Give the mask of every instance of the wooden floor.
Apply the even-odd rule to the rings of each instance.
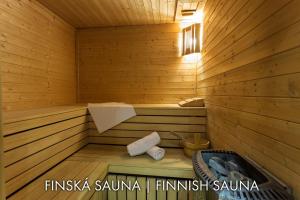
[[[71,199],[78,198],[88,199],[93,195],[92,191],[74,192],[51,191],[45,192],[44,188],[45,180],[58,180],[58,181],[71,179],[76,180],[85,180],[87,177],[91,186],[96,180],[103,180],[108,173],[139,175],[160,177],[181,178],[193,178],[194,176],[191,159],[184,156],[182,149],[166,149],[166,155],[164,159],[160,161],[156,161],[145,155],[130,158],[126,151],[126,147],[107,145],[88,145],[80,150],[45,174],[9,198],[9,200],[16,199],[34,200],[35,199]]]

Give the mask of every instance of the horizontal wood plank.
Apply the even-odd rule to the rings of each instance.
[[[22,190],[13,195],[8,199],[29,199],[27,198],[36,199],[40,198],[47,199],[62,199],[60,198],[69,199],[79,198],[82,199],[88,199],[93,195],[94,190],[88,191],[87,190],[79,192],[75,192],[71,193],[66,191],[52,191],[44,192],[44,180],[51,180],[53,179],[59,181],[72,179],[77,180],[88,178],[89,183],[93,188],[93,183],[97,180],[103,180],[107,172],[107,164],[102,162],[94,161],[93,162],[87,161],[64,161],[53,169],[48,172],[41,177],[31,183],[26,188],[26,190]],[[30,195],[27,194],[30,192]]]
[[[135,108],[137,115],[142,115],[157,116],[206,116],[206,109],[204,108],[195,108],[181,109],[183,108],[177,109],[163,109],[165,108],[160,109],[152,108],[154,109],[140,108]]]
[[[5,178],[6,182],[7,182],[14,178],[18,176],[42,162],[47,161],[47,159],[63,151],[68,147],[69,147],[87,137],[86,132],[81,132],[77,134],[60,142],[40,151],[32,155],[10,165],[6,167],[6,176]]]
[[[77,35],[78,44],[79,70],[79,102],[99,102],[112,101],[132,103],[176,103],[187,98],[195,97],[196,93],[195,89],[197,57],[186,58],[181,56],[180,40],[181,36],[181,30],[178,23],[166,24],[142,26],[130,26],[110,28],[101,28],[81,29]]]
[[[150,134],[152,132],[150,131],[146,131],[126,130],[109,130],[102,133],[100,133],[95,129],[89,129],[89,136],[98,137],[123,137],[140,138],[144,137]],[[203,137],[205,137],[205,133],[201,133],[181,132],[159,131],[158,133],[162,139],[179,139],[193,137],[195,133],[196,134],[200,134]]]
[[[194,174],[190,158],[186,157],[183,152],[182,149],[166,148],[166,154],[165,158],[159,161],[153,162],[153,159],[146,155],[142,155],[137,157],[130,157],[126,152],[126,147],[122,146],[112,145],[96,145],[90,144],[76,153],[66,160],[78,161],[83,160],[93,161],[98,160],[104,162],[109,162],[109,172],[111,173],[134,174],[139,175],[160,176],[164,177],[185,178],[193,178]]]
[[[103,144],[120,145],[127,145],[137,140],[137,138],[130,138],[112,137],[89,137],[88,140],[89,143],[94,144]],[[175,147],[180,148],[182,147],[181,142],[180,140],[176,140],[162,139],[159,145],[159,146],[164,147]]]
[[[81,124],[73,127],[69,129],[64,130],[58,133],[36,141],[11,150],[4,153],[4,158],[5,160],[4,165],[7,166],[24,158],[36,153],[40,151],[64,140],[88,129],[88,125],[86,122],[85,124]]]
[[[44,138],[56,133],[78,125],[86,123],[88,121],[87,116],[83,116],[57,123],[51,124],[51,125],[38,128],[29,130],[27,131],[18,133],[4,138],[4,150],[7,151],[11,149],[37,140],[40,139]]]
[[[292,188],[295,199],[300,198],[300,186],[297,180],[300,174],[300,168],[298,156],[300,145],[298,141],[300,126],[299,116],[296,110],[299,110],[299,72],[298,62],[300,54],[300,47],[299,31],[300,25],[299,8],[300,2],[288,0],[280,1],[259,0],[251,1],[237,1],[229,8],[227,17],[221,17],[217,4],[224,1],[213,0],[205,5],[204,12],[207,17],[204,22],[206,33],[204,33],[202,59],[197,68],[197,95],[204,98],[208,116],[207,131],[213,147],[222,149],[233,150],[252,159]],[[232,1],[226,1],[222,7],[226,8],[231,5]]]
[[[54,166],[78,150],[87,144],[86,140],[84,139],[79,142],[59,153],[45,161],[34,167],[17,177],[11,180],[6,183],[6,194],[9,195],[16,191],[21,187],[28,183],[38,176]]]
[[[33,109],[24,111],[4,112],[4,134],[6,135],[18,132],[52,123],[80,116],[87,115],[87,108],[84,106],[59,106],[55,107],[51,107],[39,109]]]
[[[134,117],[129,119],[123,122],[130,123],[144,123],[163,124],[189,124],[193,125],[202,124],[206,124],[206,117],[192,117],[168,116],[136,116]],[[89,121],[93,121],[92,117],[90,115],[89,120]]]
[[[114,130],[139,130],[158,131],[162,131],[181,132],[205,132],[205,125],[177,125],[169,124],[153,124],[131,123],[121,123],[121,124],[116,126],[111,129]],[[90,128],[96,128],[95,124],[90,122]]]
[[[0,7],[1,12],[0,21],[1,43],[0,50],[1,61],[2,83],[11,83],[14,85],[33,86],[25,88],[26,90],[16,90],[12,85],[6,84],[3,85],[3,103],[2,107],[4,111],[11,111],[31,109],[60,105],[76,104],[76,79],[75,56],[75,29],[36,1],[23,1],[11,0],[13,1],[1,0]]]

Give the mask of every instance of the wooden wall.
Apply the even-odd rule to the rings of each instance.
[[[300,56],[300,1],[284,0],[208,0],[205,7],[204,42],[203,56],[198,68],[197,94],[206,98],[206,105],[208,109],[208,131],[214,147],[232,149],[253,159],[277,176],[293,188],[297,199],[300,198],[300,94],[300,68],[299,64]]]
[[[3,142],[3,138],[2,123],[3,123],[2,116],[2,110],[0,109],[0,200],[5,200],[5,192],[4,190],[5,186],[4,167],[4,153]],[[0,78],[0,106],[1,108],[2,103],[2,99],[1,82],[1,75]]]
[[[196,66],[194,57],[181,57],[180,46],[181,31],[178,24],[164,24],[160,25],[136,26],[130,26],[111,28],[83,29],[78,31],[78,38],[79,88],[79,102],[94,102],[117,101],[132,103],[176,103],[180,100],[189,97],[193,97],[195,94]]]
[[[75,29],[71,26],[49,11],[34,0],[0,0],[0,62],[2,77],[3,101],[3,109],[6,111],[27,109],[43,107],[54,105],[68,104],[75,103],[76,99],[76,78],[75,55]]]

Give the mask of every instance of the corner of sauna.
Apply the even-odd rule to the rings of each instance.
[[[299,122],[300,70],[299,66],[300,50],[300,1],[284,0],[189,0],[105,1],[95,0],[91,1],[71,0],[58,1],[44,0],[0,0],[0,73],[1,92],[0,183],[0,199],[16,200],[23,199],[61,199],[120,200],[161,199],[176,200],[195,199],[220,200],[235,194],[232,200],[273,199],[300,199],[300,151]],[[210,181],[221,179],[228,182],[233,175],[239,175],[239,181],[257,182],[263,191],[254,191],[226,193],[214,191],[210,187],[207,191],[177,190],[165,190],[156,186],[163,183],[181,185],[195,181],[206,181],[208,188]],[[114,182],[137,182],[142,189],[104,190],[102,185],[95,185],[99,180],[109,185]],[[69,193],[65,187],[59,186],[66,180],[85,180],[94,189],[78,191],[73,187]]]

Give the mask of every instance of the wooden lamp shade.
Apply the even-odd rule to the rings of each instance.
[[[182,55],[185,55],[195,53],[200,53],[200,27],[201,29],[200,23],[196,23],[183,29],[183,43],[182,48],[183,46]]]

